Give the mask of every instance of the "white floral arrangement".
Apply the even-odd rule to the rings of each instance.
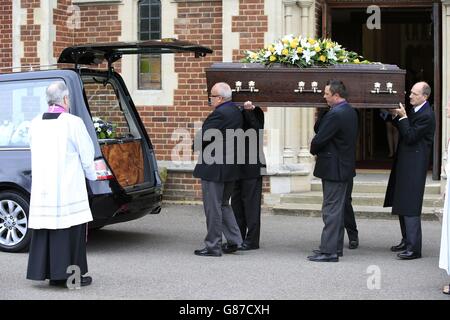
[[[105,121],[98,117],[92,117],[92,118],[97,136],[98,139],[111,139],[115,137],[115,128],[113,124],[109,122]]]
[[[259,63],[267,65],[271,65],[277,63],[287,65],[293,65],[302,68],[314,66],[326,66],[330,65],[351,63],[356,64],[369,64],[370,62],[354,52],[348,51],[339,44],[328,39],[317,39],[299,36],[295,37],[292,35],[285,35],[282,39],[275,42],[256,52],[246,50],[245,57],[241,62],[254,63]]]

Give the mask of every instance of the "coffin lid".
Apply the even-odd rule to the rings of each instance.
[[[358,72],[366,70],[383,72],[390,71],[398,71],[402,73],[406,73],[406,71],[401,69],[396,65],[379,63],[361,64],[340,64],[325,66],[313,66],[306,68],[302,68],[292,65],[272,64],[274,65],[267,66],[263,64],[255,63],[238,63],[220,62],[218,63],[214,63],[206,70],[223,69],[244,69],[242,70],[249,69],[253,71],[282,70],[285,72],[325,72],[336,71],[341,73],[358,71]]]
[[[92,65],[107,62],[111,64],[120,59],[125,54],[159,54],[185,52],[194,52],[196,57],[202,57],[214,52],[209,48],[193,43],[182,41],[175,39],[160,39],[154,40],[134,42],[125,42],[103,43],[87,44],[68,47],[63,50],[58,59],[58,63],[68,63]]]

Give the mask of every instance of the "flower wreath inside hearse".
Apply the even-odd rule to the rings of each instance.
[[[116,134],[115,130],[116,126],[110,122],[104,120],[99,117],[92,117],[98,140],[99,139],[111,139],[115,138]]]

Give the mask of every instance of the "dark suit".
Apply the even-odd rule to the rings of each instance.
[[[392,207],[392,214],[399,216],[403,240],[406,242],[408,252],[409,250],[421,255],[421,224],[420,217],[422,210],[423,197],[425,188],[426,176],[430,161],[430,154],[434,138],[435,126],[435,119],[434,112],[427,101],[416,113],[412,108],[408,114],[408,118],[401,120],[397,117],[393,120],[393,124],[399,129],[399,142],[388,184],[384,205],[384,207]]]
[[[244,123],[243,128],[246,133],[253,134],[256,138],[256,142],[250,143],[250,139],[245,139],[245,164],[240,166],[240,179],[236,181],[233,193],[231,199],[231,204],[245,245],[254,248],[259,248],[261,211],[262,183],[261,170],[265,170],[265,160],[263,152],[263,137],[259,130],[264,130],[264,113],[258,106],[253,110],[243,110]]]
[[[222,232],[230,245],[242,244],[242,238],[232,210],[229,203],[235,181],[239,179],[240,174],[239,167],[237,163],[237,147],[232,138],[228,136],[226,131],[230,129],[233,131],[242,128],[243,122],[241,111],[233,102],[229,101],[216,107],[214,111],[207,117],[203,124],[200,132],[196,135],[194,148],[201,152],[199,156],[198,161],[193,173],[194,177],[201,178],[203,199],[207,228],[207,234],[205,238],[205,245],[209,252],[216,253],[221,253]],[[210,133],[215,139],[206,138]]]
[[[358,118],[356,112],[346,101],[330,109],[320,120],[315,137],[312,139],[310,153],[317,156],[314,172],[314,176],[322,179],[324,197],[323,202],[322,213],[325,226],[322,232],[320,250],[322,253],[333,254],[343,250],[344,228],[344,215],[346,202],[351,196],[351,192],[352,180],[355,175],[355,157],[358,126]]]
[[[349,180],[349,183],[346,194],[347,193],[345,201],[344,222],[344,227],[347,232],[348,237],[350,241],[358,241],[358,232],[357,225],[353,208],[352,204],[352,200],[353,178]],[[314,132],[317,134],[320,124],[322,120],[325,115],[329,110],[328,108],[322,108],[319,113],[317,120],[314,126]],[[358,109],[353,109],[356,111]]]

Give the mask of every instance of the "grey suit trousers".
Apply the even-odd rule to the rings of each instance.
[[[230,245],[234,244],[241,245],[242,243],[242,237],[240,231],[230,204],[230,200],[234,186],[234,182],[218,182],[203,180],[201,179],[204,209],[206,217],[207,233],[204,241],[207,249],[212,252],[221,253],[222,235],[222,232]]]
[[[330,254],[336,254],[338,251],[343,252],[344,232],[344,222],[345,202],[347,194],[347,189],[349,186],[349,182],[339,182],[324,180],[322,180],[323,192],[323,198],[322,215],[324,226],[321,237],[320,252]]]

